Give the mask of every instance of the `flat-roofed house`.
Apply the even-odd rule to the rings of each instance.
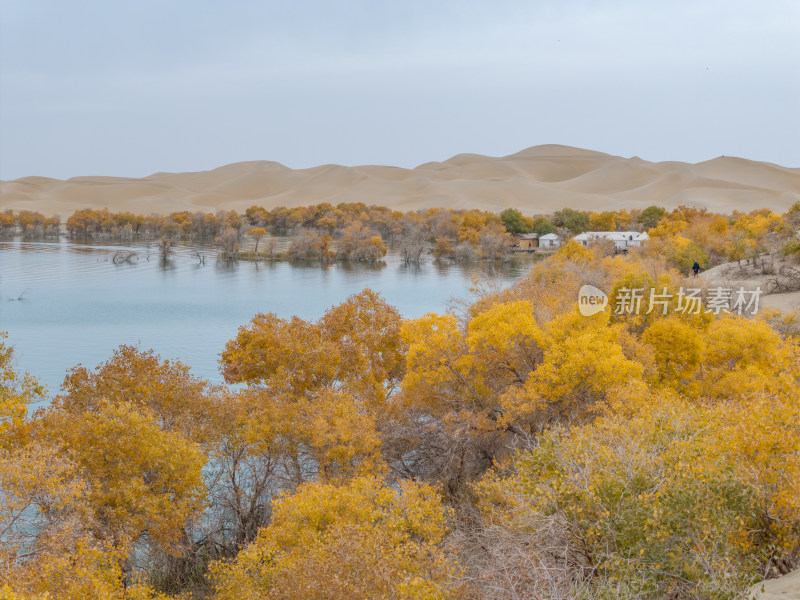
[[[628,231],[626,232],[588,232],[582,233],[574,237],[574,240],[585,246],[589,245],[594,241],[600,239],[607,239],[613,241],[616,249],[620,251],[627,251],[629,248],[641,246],[643,242],[649,239],[647,232],[638,232]]]

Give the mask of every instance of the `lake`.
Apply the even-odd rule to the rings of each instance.
[[[407,318],[431,312],[444,312],[453,298],[467,298],[474,276],[505,286],[526,273],[531,261],[521,260],[498,265],[485,263],[443,264],[432,261],[408,265],[390,253],[382,263],[301,264],[284,262],[216,262],[214,247],[197,244],[178,244],[174,256],[165,263],[159,257],[155,245],[83,243],[63,238],[57,241],[31,241],[19,239],[0,241],[0,330],[9,332],[6,342],[14,346],[18,369],[31,373],[48,386],[50,394],[56,394],[67,370],[79,363],[92,368],[108,359],[115,348],[124,343],[155,350],[163,358],[178,358],[190,366],[195,374],[220,383],[217,360],[227,341],[258,312],[272,312],[282,317],[318,318],[330,307],[367,287],[379,292]],[[119,251],[137,252],[132,261],[113,262]],[[206,259],[200,263],[197,252]]]

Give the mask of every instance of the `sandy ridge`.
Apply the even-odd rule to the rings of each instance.
[[[65,216],[80,208],[89,207],[141,213],[166,213],[182,210],[198,211],[233,210],[241,211],[254,204],[266,207],[307,205],[320,203],[361,202],[406,210],[435,207],[493,210],[515,207],[527,214],[546,213],[565,207],[597,211],[642,208],[654,204],[671,208],[682,204],[706,207],[716,212],[747,211],[764,206],[782,212],[800,199],[800,169],[732,157],[721,157],[695,164],[676,162],[651,163],[637,157],[626,158],[565,146],[536,146],[502,158],[462,153],[442,162],[424,163],[413,169],[374,165],[355,166],[323,165],[307,169],[292,169],[273,161],[255,161],[236,163],[208,171],[181,173],[156,173],[140,179],[102,176],[82,176],[64,180],[33,176],[0,183],[0,209],[26,209]]]

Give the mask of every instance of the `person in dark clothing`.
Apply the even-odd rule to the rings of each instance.
[[[695,259],[693,264],[692,269],[694,273],[694,277],[697,277],[699,273],[700,267],[700,266],[697,260],[696,261]]]

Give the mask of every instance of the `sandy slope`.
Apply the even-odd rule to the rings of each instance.
[[[635,157],[625,158],[566,146],[549,145],[530,148],[509,156],[497,158],[465,153],[441,162],[426,163],[412,169],[373,165],[352,167],[328,165],[295,171],[276,162],[259,161],[236,163],[205,172],[159,173],[140,179],[108,177],[77,177],[64,181],[35,176],[0,183],[0,209],[34,209],[45,213],[67,215],[78,208],[92,207],[141,213],[166,213],[179,210],[242,210],[254,204],[267,207],[304,205],[320,203],[361,202],[408,210],[431,207],[475,208],[494,210],[515,206],[527,214],[548,213],[563,207],[597,210],[645,207],[654,204],[673,207],[683,204],[704,206],[719,213],[765,207],[783,211],[800,199],[800,169],[724,156],[698,164],[674,162],[652,163]]]
[[[751,598],[754,600],[800,600],[800,570],[796,570],[786,575],[779,578],[766,581],[753,587]]]
[[[798,282],[789,275],[771,274],[761,274],[754,267],[746,265],[743,270],[737,263],[726,263],[712,268],[700,274],[699,280],[687,280],[690,284],[696,281],[700,285],[710,288],[719,287],[737,290],[741,288],[748,290],[760,289],[762,293],[759,302],[759,312],[769,308],[789,315],[800,309],[800,291],[782,291],[775,288],[775,283],[779,281],[784,289],[797,290]],[[775,271],[781,272],[782,259],[777,259],[773,262]]]

